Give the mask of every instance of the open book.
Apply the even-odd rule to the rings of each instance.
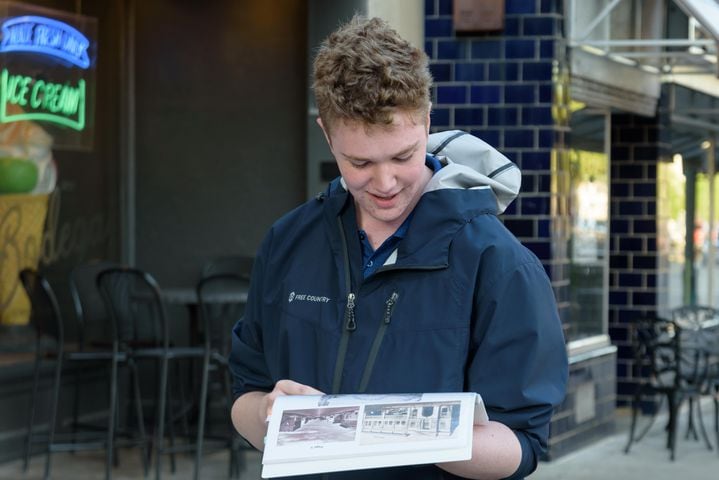
[[[409,394],[284,396],[276,398],[269,423],[263,458],[262,478],[420,464],[467,460],[471,458],[473,425],[485,424],[488,420],[481,397],[474,392]]]

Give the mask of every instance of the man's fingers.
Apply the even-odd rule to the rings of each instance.
[[[275,387],[275,391],[279,390],[279,394],[290,395],[309,395],[322,394],[324,393],[312,387],[290,380],[281,380],[276,383]]]
[[[268,419],[271,414],[274,402],[277,397],[287,395],[323,395],[324,393],[312,387],[290,380],[280,380],[275,385],[274,389],[266,397],[266,415]]]
[[[324,393],[310,386],[305,385],[301,385],[302,394],[305,395],[324,395]]]

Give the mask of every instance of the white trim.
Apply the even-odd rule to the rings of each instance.
[[[394,249],[383,265],[384,266],[391,265],[395,264],[397,259],[398,253],[398,249]]]
[[[606,334],[602,334],[568,342],[567,347],[568,357],[574,357],[583,355],[589,352],[601,349],[605,347],[612,346],[611,344],[610,337]]]
[[[688,16],[693,17],[713,36],[715,42],[719,42],[719,4],[714,0],[674,0],[674,3],[682,9]]]

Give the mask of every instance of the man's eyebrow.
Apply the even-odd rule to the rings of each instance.
[[[398,152],[391,155],[390,158],[396,158],[401,157],[409,153],[415,151],[419,144],[419,141],[415,142],[415,143],[404,148]],[[371,159],[361,157],[357,157],[340,152],[345,158],[355,161],[362,162],[369,162],[373,160]]]

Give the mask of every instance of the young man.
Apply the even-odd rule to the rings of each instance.
[[[491,422],[475,428],[471,461],[330,474],[328,478],[522,478],[532,472],[546,446],[551,410],[563,400],[567,373],[565,346],[551,286],[540,262],[507,231],[497,217],[516,192],[517,167],[480,140],[460,132],[432,135],[429,141],[431,79],[425,54],[407,43],[381,20],[356,18],[328,37],[319,51],[314,66],[314,88],[320,115],[319,122],[342,175],[324,193],[284,216],[271,228],[256,257],[246,314],[233,330],[232,366],[236,399],[231,414],[236,429],[256,447],[262,450],[268,414],[277,395],[329,393],[401,393],[472,391],[482,394]]]

